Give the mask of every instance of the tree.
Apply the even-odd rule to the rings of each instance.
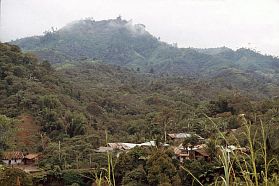
[[[146,186],[148,185],[146,172],[145,171],[142,165],[137,168],[132,170],[132,171],[126,173],[122,181],[122,184],[125,185],[131,185]]]
[[[117,183],[121,183],[121,181],[125,174],[133,169],[133,166],[132,157],[128,155],[130,154],[125,153],[121,153],[119,157],[116,162],[115,169],[115,173],[116,181]]]
[[[17,185],[28,186],[32,186],[32,180],[30,176],[22,170],[15,168],[7,168],[3,170],[0,170],[0,185],[3,186],[12,186]]]
[[[71,137],[73,137],[77,135],[80,135],[85,134],[85,127],[86,119],[84,115],[80,113],[72,112],[74,113],[68,112],[65,117],[66,118],[67,126],[66,130],[67,134]]]
[[[213,167],[217,165],[210,163],[209,163],[203,160],[187,160],[183,162],[182,170],[181,168],[180,171],[180,176],[182,180],[182,185],[189,186],[199,186],[200,184],[195,181],[194,177],[196,178],[202,183],[206,185],[213,182],[215,174],[214,173],[214,169]],[[190,172],[191,174],[188,173]]]
[[[53,70],[51,64],[47,61],[43,61],[41,65],[48,71],[49,71]]]
[[[183,142],[183,147],[188,148],[186,147],[191,147],[191,148],[196,145],[197,145],[197,144],[199,141],[199,139],[197,135],[193,134],[190,135],[192,136],[185,138],[185,140]]]
[[[216,145],[214,140],[212,139],[210,139],[207,143],[207,148],[206,149],[209,155],[211,160],[216,156]]]
[[[165,151],[159,149],[152,154],[150,158],[147,162],[147,171],[148,171],[147,175],[147,179],[149,183],[149,185],[154,185],[175,183],[180,186],[180,179],[177,173],[177,171],[176,167],[173,162],[172,157],[171,159],[172,154]]]
[[[48,134],[50,134],[55,131],[62,131],[63,127],[62,123],[59,120],[59,115],[56,110],[51,110],[47,108],[46,108],[41,111],[42,118],[42,124],[43,122],[42,130]]]
[[[173,110],[169,109],[164,109],[158,116],[157,121],[163,125],[164,127],[164,143],[166,143],[167,137],[167,127],[170,128],[174,126],[170,126],[173,124],[173,120],[176,118],[176,114]]]
[[[78,171],[70,170],[68,171],[64,171],[63,174],[63,180],[65,185],[75,185],[73,184],[81,185],[85,185],[85,184],[82,179],[82,177]]]
[[[41,96],[39,99],[39,103],[41,107],[41,109],[47,108],[49,109],[53,109],[58,108],[62,105],[61,104],[57,96],[53,95],[44,95],[46,96]]]
[[[10,140],[13,135],[13,132],[15,131],[14,127],[13,129],[15,122],[16,121],[12,119],[7,117],[4,115],[0,115],[0,147],[0,152],[8,148],[10,144]]]
[[[154,67],[152,67],[149,72],[149,73],[154,74],[155,72],[153,68]]]
[[[115,174],[117,182],[119,182],[120,183],[124,176],[129,172],[137,168],[145,163],[145,162],[146,161],[139,158],[148,156],[148,152],[149,153],[147,149],[144,149],[140,147],[135,147],[127,153],[121,153],[119,157],[116,162],[115,169]]]

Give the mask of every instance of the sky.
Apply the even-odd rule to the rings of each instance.
[[[255,49],[263,54],[269,54],[279,56],[279,0],[2,0],[2,4],[0,34],[1,41],[9,41],[24,37],[36,35],[42,35],[44,31],[48,30],[52,27],[59,29],[71,21],[92,17],[96,20],[111,19],[121,15],[123,19],[129,20],[133,20],[133,23],[140,23],[144,24],[149,32],[163,41],[170,43],[177,43],[179,47],[212,48],[226,46],[233,49],[244,47]]]

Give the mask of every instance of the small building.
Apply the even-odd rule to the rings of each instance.
[[[108,143],[108,147],[110,147],[114,149],[115,150],[129,150],[137,146],[140,147],[150,147],[154,146],[152,147],[156,146],[156,145],[155,141],[149,141],[147,142],[138,144],[132,143]]]
[[[170,133],[172,134],[168,134],[168,138],[171,140],[175,142],[182,142],[187,138],[191,138],[192,136],[193,135],[197,137],[199,141],[205,140],[204,139],[204,138],[196,134],[184,133]]]
[[[173,134],[168,134],[168,136],[172,139],[184,139],[192,137],[192,133],[191,135],[190,133],[171,133]],[[194,134],[193,135],[196,135],[194,136],[198,137],[199,140],[204,140],[204,138],[196,134]]]
[[[174,148],[174,152],[178,159],[182,162],[186,159],[190,160],[199,159],[204,159],[205,161],[209,161],[210,159],[210,157],[206,149],[206,145],[205,144],[199,145],[197,145],[191,148],[189,147],[185,148],[181,143],[179,146]]]
[[[93,150],[98,153],[103,153],[113,151],[113,148],[111,147],[106,147],[102,146],[98,148],[99,149]]]
[[[115,150],[129,150],[135,147],[136,145],[137,144],[129,143],[108,143],[108,146]]]
[[[203,149],[198,149],[194,150],[194,159],[204,159],[205,161],[209,161],[210,160],[210,156],[207,151],[206,149],[202,148]]]
[[[9,152],[4,152],[2,156],[2,161],[7,165],[14,165],[21,164],[23,162],[24,156],[23,152],[19,151],[11,151]]]
[[[24,157],[23,161],[25,165],[34,165],[38,164],[40,154],[36,153],[32,154],[28,154]]]
[[[102,146],[95,150],[93,151],[100,153],[108,152],[113,151],[119,151],[117,150],[123,151],[127,151],[138,146],[139,147],[152,147],[156,146],[156,145],[155,141],[148,141],[148,142],[136,144],[134,143],[109,143],[108,142],[107,147]]]

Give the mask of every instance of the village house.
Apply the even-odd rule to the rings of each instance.
[[[155,141],[151,141],[147,142],[138,144],[134,143],[108,143],[108,145],[109,146],[105,147],[102,146],[95,150],[95,152],[102,153],[111,151],[115,151],[119,150],[126,151],[131,149],[137,146],[140,147],[152,147],[156,146],[156,145]]]
[[[24,165],[34,165],[38,164],[39,159],[40,155],[41,154],[35,153],[33,154],[28,154],[24,157],[23,161]]]
[[[178,159],[182,162],[187,159],[188,160],[200,159],[204,159],[205,161],[209,161],[210,159],[210,157],[208,153],[207,152],[206,148],[207,146],[205,144],[199,145],[194,146],[190,148],[191,147],[183,147],[183,146],[181,143],[178,147],[174,147],[174,152]]]
[[[191,138],[193,134],[194,135],[198,138],[199,142],[200,141],[204,140],[204,138],[196,134],[184,133],[170,133],[172,134],[168,134],[168,139],[169,139],[175,142],[182,142],[187,138]]]
[[[7,165],[15,165],[20,164],[22,163],[24,158],[24,154],[20,151],[11,151],[9,152],[4,152],[2,155],[2,159],[3,163],[5,163]]]
[[[8,152],[4,152],[2,156],[2,162],[6,164],[7,165],[37,165],[40,157],[40,154],[38,153],[28,154],[24,156],[23,152],[19,151],[12,151]]]
[[[108,143],[108,146],[114,149],[115,150],[129,150],[137,146],[142,147],[149,147],[156,146],[156,145],[155,141],[151,141],[147,142],[138,144],[132,143]]]
[[[94,152],[101,153],[109,152],[113,151],[113,148],[111,147],[106,147],[102,146],[97,149],[93,151],[96,151]]]

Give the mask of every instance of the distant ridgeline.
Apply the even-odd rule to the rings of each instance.
[[[265,56],[248,49],[243,48],[235,51],[225,47],[209,49],[178,48],[174,45],[170,45],[161,41],[146,31],[144,25],[140,24],[134,24],[130,21],[123,20],[119,17],[116,19],[97,21],[87,19],[73,22],[58,30],[47,31],[43,36],[37,36],[20,39],[12,42],[26,51],[31,51],[37,54],[40,58],[48,60],[51,64],[72,63],[80,61],[91,61],[97,59],[107,63],[134,68],[138,68],[145,72],[180,74],[193,74],[214,75],[218,72],[230,69],[231,72],[240,71],[237,73],[247,73],[252,72],[269,77],[275,74],[276,70],[278,71],[279,67],[279,60],[271,56]]]

